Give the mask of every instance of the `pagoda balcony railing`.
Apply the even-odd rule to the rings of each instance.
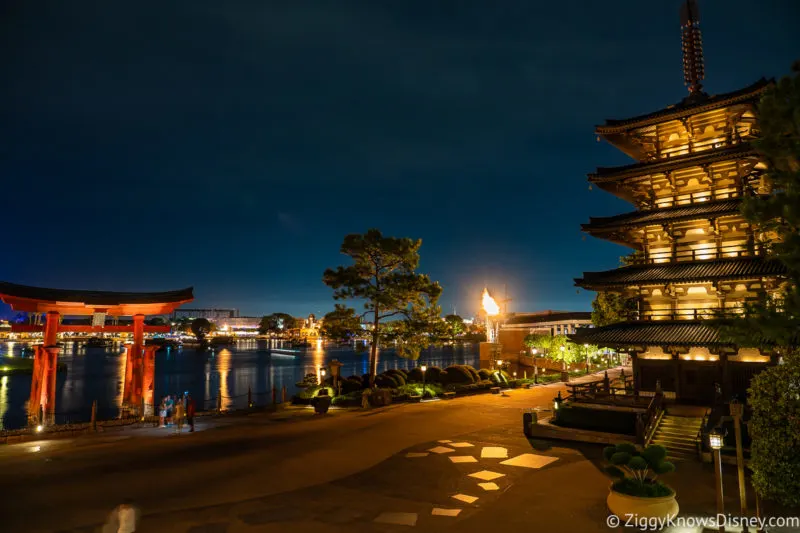
[[[741,308],[724,308],[714,307],[712,308],[686,308],[645,310],[635,314],[637,320],[646,321],[650,321],[669,320],[673,321],[688,320],[704,320],[728,318],[732,318],[743,315],[744,310]]]
[[[660,264],[680,262],[702,261],[729,258],[760,256],[766,255],[769,251],[767,246],[761,243],[749,245],[741,244],[717,247],[713,245],[705,248],[699,248],[679,247],[675,250],[645,254],[640,252],[628,257],[627,262],[634,265],[653,264]]]
[[[657,198],[653,201],[653,207],[660,209],[680,206],[685,205],[693,205],[711,201],[735,198],[743,196],[741,188],[737,186],[725,186],[691,192],[679,193],[668,196]]]

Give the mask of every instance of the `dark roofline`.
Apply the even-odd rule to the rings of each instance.
[[[778,259],[766,259],[761,256],[730,258],[701,261],[692,261],[643,265],[633,265],[607,271],[585,272],[582,278],[575,278],[575,285],[587,289],[591,288],[639,285],[659,285],[669,283],[682,283],[732,280],[765,277],[781,276],[786,274],[786,266]],[[662,274],[651,277],[646,276],[654,272]]]
[[[578,320],[591,320],[591,312],[583,312],[578,311],[574,312],[558,312],[536,313],[527,313],[514,315],[505,321],[505,325],[515,325],[543,323],[559,321]]]
[[[739,214],[742,201],[741,197],[730,199],[724,199],[686,205],[682,205],[666,208],[635,211],[608,217],[590,217],[589,223],[581,225],[582,231],[589,233],[609,231],[622,228],[659,224],[666,222],[686,221],[704,219],[712,215],[718,217]]]
[[[605,347],[659,346],[732,346],[734,344],[720,340],[715,321],[710,320],[679,320],[675,321],[633,321],[614,324],[597,328],[582,328],[574,334],[568,336],[573,342],[595,344]]]
[[[637,177],[665,171],[678,167],[683,168],[723,161],[733,158],[738,159],[750,156],[758,156],[758,152],[747,143],[741,143],[733,146],[702,151],[654,161],[639,162],[628,165],[613,167],[598,167],[596,171],[587,175],[591,183],[599,183],[616,180],[627,177]]]
[[[167,303],[187,301],[193,300],[193,286],[178,290],[162,292],[121,292],[43,288],[22,285],[6,282],[0,282],[0,297],[5,296],[51,302],[80,302],[91,305],[105,305]]]
[[[598,125],[595,129],[596,133],[602,135],[623,132],[630,129],[675,119],[720,108],[737,103],[758,100],[765,89],[774,83],[774,79],[762,78],[749,86],[729,93],[714,95],[701,99],[684,100],[679,103],[658,111],[622,120],[607,119],[604,125]]]

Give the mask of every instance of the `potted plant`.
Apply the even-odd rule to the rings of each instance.
[[[328,394],[327,388],[321,388],[316,396],[311,401],[316,414],[323,414],[327,413],[331,404],[331,398]]]
[[[607,501],[608,509],[616,516],[636,515],[640,517],[655,518],[665,518],[677,516],[679,509],[674,490],[656,479],[658,475],[669,473],[675,470],[674,464],[666,460],[667,452],[663,446],[651,445],[640,451],[630,442],[604,448],[604,457],[611,464],[604,469],[615,480],[611,485]]]

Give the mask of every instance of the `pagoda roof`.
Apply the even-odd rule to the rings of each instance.
[[[750,156],[758,156],[757,152],[747,143],[741,143],[733,146],[686,154],[674,157],[643,162],[639,162],[628,165],[613,167],[598,167],[596,171],[588,175],[590,182],[599,183],[618,180],[628,177],[637,177],[657,173],[661,173],[678,168],[698,166],[731,159],[739,159]]]
[[[160,314],[170,311],[179,305],[193,300],[193,287],[163,292],[124,292],[60,289],[36,287],[4,282],[0,282],[0,300],[12,306],[13,310],[36,312],[56,311],[65,314],[90,314],[105,308],[109,314],[115,315],[144,314]]]
[[[697,282],[741,279],[766,276],[781,276],[786,274],[786,266],[778,260],[755,256],[751,257],[728,258],[714,260],[661,264],[633,265],[601,272],[585,272],[583,278],[575,278],[575,284],[583,288],[636,285],[652,285],[679,282]]]
[[[583,231],[590,233],[609,231],[629,227],[637,227],[662,223],[703,219],[740,213],[742,198],[733,198],[658,209],[635,211],[609,217],[590,217],[590,222],[581,226]]]
[[[573,342],[593,344],[601,346],[615,347],[638,345],[708,346],[713,345],[733,345],[721,340],[715,323],[710,320],[697,321],[689,320],[679,320],[675,321],[638,321],[619,323],[597,328],[581,328],[576,333],[569,336]]]
[[[545,313],[532,313],[518,314],[511,317],[505,321],[504,325],[517,325],[543,323],[562,321],[581,320],[591,320],[591,312],[566,312],[550,311]]]
[[[771,79],[762,78],[749,86],[732,92],[710,96],[704,93],[686,98],[678,103],[654,112],[622,120],[607,119],[604,125],[596,125],[596,132],[601,135],[619,133],[636,128],[682,118],[742,102],[753,101],[759,98],[765,89],[775,81]]]

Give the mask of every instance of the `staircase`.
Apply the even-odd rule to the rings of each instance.
[[[703,419],[699,417],[689,417],[664,414],[650,443],[664,446],[668,451],[668,458],[693,459],[697,458],[696,439],[701,426]]]

